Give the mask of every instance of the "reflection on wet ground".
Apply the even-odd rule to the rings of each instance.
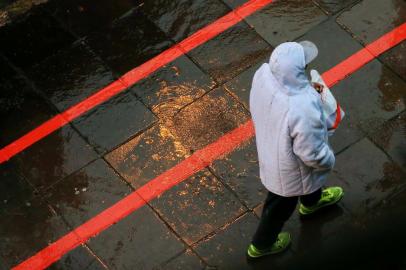
[[[349,10],[342,13],[337,19],[338,22],[346,27],[360,40],[364,43],[370,42],[389,31],[395,27],[400,25],[406,21],[406,5],[405,1],[399,0],[378,1],[370,0],[362,1]],[[362,17],[362,20],[358,19]]]
[[[140,10],[136,8],[130,11],[104,28],[89,35],[86,39],[86,41],[96,53],[100,55],[113,70],[120,75],[143,63],[164,50],[169,47],[172,43],[166,38],[165,34],[142,14]]]
[[[274,47],[283,42],[294,40],[299,37],[324,20],[328,18],[320,8],[316,6],[312,0],[290,0],[286,1],[276,1],[271,5],[268,6],[247,18],[247,22],[256,29],[257,32],[269,43]]]
[[[2,217],[0,234],[2,241],[0,248],[2,258],[2,262],[8,268],[25,259],[57,239],[69,231],[67,227],[59,216],[56,215],[48,205],[39,198],[35,198],[31,199],[27,198],[27,200],[19,201],[13,204],[2,204],[0,211]]]
[[[68,48],[61,51],[37,65],[33,67],[27,72],[27,76],[34,82],[35,86],[45,94],[58,109],[59,111],[63,111],[89,96],[94,92],[100,89],[115,80],[112,73],[103,63],[99,58],[95,56],[83,42],[77,42]]]
[[[213,77],[218,83],[223,83],[232,78],[242,71],[256,62],[262,56],[271,53],[272,47],[268,44],[248,26],[245,22],[241,22],[230,29],[222,33],[218,36],[197,48],[189,53],[190,57],[205,71]]]
[[[156,1],[146,1],[143,3],[141,8],[143,12],[173,40],[178,42],[197,31],[201,28],[224,15],[230,11],[225,4],[220,1],[214,0],[197,0],[193,1],[187,0],[174,1],[166,0],[158,0]]]
[[[3,26],[0,32],[0,49],[5,56],[15,64],[23,69],[28,67],[55,53],[60,49],[66,47],[74,41],[74,37],[69,32],[59,25],[55,18],[51,16],[42,9],[40,5],[32,9],[28,14],[14,23]],[[39,28],[40,30],[40,34],[38,34]]]
[[[202,45],[159,69],[146,78],[90,111],[63,128],[51,134],[0,166],[0,269],[9,269],[174,166],[192,154],[249,120],[249,92],[254,71],[268,60],[272,49],[282,41],[311,40],[319,46],[319,56],[309,67],[325,72],[380,36],[405,22],[406,4],[403,0],[376,1],[372,0],[290,0],[274,2]],[[331,269],[405,269],[404,257],[406,182],[406,71],[404,58],[406,45],[403,41],[331,88],[346,113],[346,118],[330,141],[338,156],[328,184],[344,186],[346,194],[341,203],[308,219],[299,218],[297,211],[285,225],[293,237],[292,246],[286,253],[254,262],[246,262],[245,252],[258,223],[266,191],[259,179],[255,139],[250,140],[228,155],[221,158],[67,254],[49,269],[318,269],[327,265]],[[130,0],[68,0],[8,0],[0,2],[0,146],[4,147],[56,114],[83,100],[130,70],[246,2],[242,0],[162,0],[152,1]]]
[[[384,124],[384,125],[371,135],[372,140],[380,147],[386,151],[390,155],[392,159],[404,169],[406,168],[406,152],[404,151],[406,147],[406,116],[405,112],[404,112]]]
[[[102,28],[123,15],[131,9],[137,4],[137,0],[117,0],[113,1],[105,0],[71,0],[69,1],[52,1],[48,4],[44,6],[52,15],[60,21],[70,30],[80,37],[87,35]]]

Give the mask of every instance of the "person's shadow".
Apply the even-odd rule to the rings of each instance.
[[[301,224],[300,234],[299,236],[297,252],[305,251],[312,247],[321,246],[324,240],[329,234],[333,233],[335,229],[338,229],[337,226],[339,218],[344,214],[344,210],[338,205],[334,205],[321,209],[317,212],[308,216],[300,216]],[[337,222],[335,225],[335,221]]]

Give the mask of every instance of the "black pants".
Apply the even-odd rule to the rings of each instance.
[[[289,218],[295,210],[297,203],[299,197],[284,197],[269,192],[265,201],[259,226],[253,238],[252,244],[259,249],[265,249],[270,247],[276,240],[278,235],[281,231],[284,224]],[[306,206],[311,206],[317,203],[321,196],[321,188],[313,193],[306,195],[300,197],[301,203]]]

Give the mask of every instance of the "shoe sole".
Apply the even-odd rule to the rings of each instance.
[[[300,211],[299,209],[299,214],[302,216],[307,216],[312,214],[328,206],[330,206],[336,204],[341,201],[341,200],[344,196],[344,191],[339,198],[339,199],[333,202],[328,203],[313,211],[308,213],[304,213],[300,212]]]

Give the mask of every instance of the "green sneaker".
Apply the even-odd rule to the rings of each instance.
[[[308,207],[307,207],[300,203],[299,212],[302,215],[307,215],[311,214],[324,207],[335,204],[341,200],[344,194],[343,189],[340,187],[331,187],[324,189],[322,192],[321,199],[314,206]]]
[[[247,253],[250,258],[257,258],[268,255],[275,254],[279,253],[287,249],[287,248],[291,242],[291,237],[289,233],[287,232],[283,232],[279,233],[278,238],[274,244],[268,249],[264,250],[260,250],[256,248],[253,244],[250,244]]]

